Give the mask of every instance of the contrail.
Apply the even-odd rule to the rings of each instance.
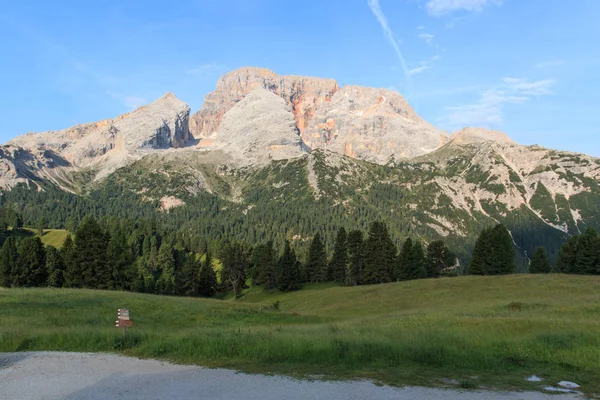
[[[401,64],[404,75],[407,83],[409,95],[412,97],[412,82],[409,71],[404,58],[391,29],[389,27],[387,19],[384,14],[381,8],[378,0],[368,0],[368,5],[371,10],[377,19],[382,28],[387,39],[393,48]]]

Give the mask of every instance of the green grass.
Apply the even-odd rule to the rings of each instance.
[[[525,382],[524,378],[533,374],[544,377],[547,385],[563,379],[578,382],[587,393],[600,393],[600,278],[554,275],[546,276],[517,275],[501,277],[461,277],[349,288],[313,284],[303,290],[287,294],[249,289],[240,300],[211,300],[165,297],[119,292],[37,289],[0,289],[0,351],[52,350],[73,351],[106,351],[200,365],[227,367],[252,372],[272,372],[298,376],[317,375],[329,378],[369,378],[389,384],[441,385],[449,379],[469,383],[470,387],[537,389],[541,384]],[[117,307],[129,307],[134,325],[124,346],[114,325]],[[279,312],[272,306],[277,300],[281,306]]]
[[[50,245],[59,249],[63,246],[64,241],[69,233],[67,230],[59,229],[44,229],[43,235],[41,236],[41,240],[46,247]],[[19,231],[10,231],[10,234],[17,237],[25,237],[38,236],[38,230],[34,228],[24,228]]]

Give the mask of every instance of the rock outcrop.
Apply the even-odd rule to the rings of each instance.
[[[416,156],[431,152],[446,143],[449,138],[446,133],[437,129],[419,117],[401,95],[394,91],[356,86],[346,86],[336,93],[330,101],[319,108],[302,136],[310,148],[326,148],[331,151],[351,157],[382,164],[386,163],[392,158],[397,160]]]
[[[280,76],[269,70],[258,68],[241,68],[225,75],[219,80],[215,91],[207,95],[202,109],[191,117],[190,130],[196,138],[217,138],[225,114],[236,104],[256,88],[262,88],[282,98],[293,114],[297,130],[306,146],[310,148],[326,148],[338,153],[379,163],[385,163],[392,157],[396,159],[420,155],[436,149],[448,141],[448,135],[422,120],[399,93],[387,90],[355,86],[347,86],[341,89],[335,80],[294,76]]]
[[[279,76],[270,70],[262,68],[244,67],[226,74],[218,80],[215,91],[206,95],[202,109],[192,116],[190,120],[190,131],[195,138],[215,138],[222,120],[226,112],[230,110],[233,106],[256,88],[263,88],[281,97],[292,110],[298,130],[302,132],[317,109],[321,104],[328,102],[339,88],[336,80],[309,77],[291,76]]]
[[[466,144],[488,142],[509,143],[516,144],[509,136],[502,132],[495,130],[490,130],[483,128],[468,127],[454,133],[451,138],[454,144]]]
[[[291,107],[287,105],[283,99],[271,92],[259,87],[250,92],[245,98],[236,104],[224,115],[219,127],[217,138],[214,143],[214,148],[219,148],[233,157],[236,164],[248,165],[267,162],[270,160],[289,159],[305,154],[302,148],[302,141],[298,133],[294,116]]]
[[[6,172],[1,177],[0,186],[8,187],[19,181],[37,177],[41,178],[56,177],[60,169],[75,170],[88,167],[95,169],[97,179],[106,176],[117,168],[125,165],[150,150],[183,147],[190,137],[188,124],[190,108],[170,92],[150,104],[142,107],[130,113],[98,122],[78,125],[62,130],[37,133],[29,133],[9,141],[0,152],[0,167]]]

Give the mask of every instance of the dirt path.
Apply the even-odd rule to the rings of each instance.
[[[399,388],[377,386],[369,382],[320,382],[302,381],[278,376],[248,375],[221,369],[209,369],[193,366],[181,366],[153,360],[144,360],[105,354],[37,352],[33,353],[0,353],[0,399],[11,400],[69,399],[103,400],[114,399],[185,399],[270,400],[321,399],[326,400],[349,399],[417,399],[462,400],[479,399],[502,400],[506,399],[535,400],[547,399],[551,400],[582,399],[574,395],[547,395],[539,393],[497,393],[409,387]]]

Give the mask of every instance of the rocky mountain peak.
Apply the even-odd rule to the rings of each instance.
[[[494,142],[512,144],[516,144],[509,136],[502,132],[495,130],[491,130],[484,128],[468,127],[452,134],[452,140],[454,144],[466,144],[486,142]]]
[[[310,77],[292,76],[280,76],[267,69],[251,67],[244,67],[226,74],[217,81],[216,90],[205,97],[203,108],[190,118],[190,131],[195,138],[215,138],[224,114],[253,90],[258,87],[268,90],[281,97],[292,110],[298,130],[302,132],[314,114],[318,106],[329,101],[339,88],[336,80]]]

